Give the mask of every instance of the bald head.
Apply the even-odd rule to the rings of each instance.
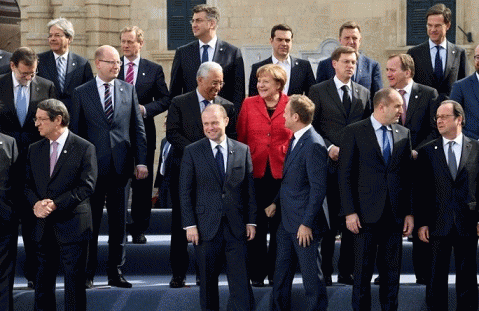
[[[119,70],[121,65],[120,58],[118,51],[114,47],[107,45],[105,45],[98,48],[95,53],[95,64],[98,72],[98,76],[102,81],[106,82],[110,82],[118,76]]]

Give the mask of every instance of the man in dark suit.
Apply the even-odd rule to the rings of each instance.
[[[348,46],[355,49],[359,56],[357,59],[356,70],[352,78],[353,81],[363,86],[370,91],[371,102],[376,92],[382,88],[381,69],[379,63],[359,53],[359,49],[361,42],[361,32],[359,24],[353,21],[348,21],[341,26],[339,32],[339,41],[342,46]],[[321,61],[318,65],[316,79],[317,83],[330,79],[336,74],[332,64],[332,58],[328,58]]]
[[[13,54],[3,50],[0,50],[0,75],[10,72],[10,58],[12,55]]]
[[[171,161],[170,190],[172,202],[172,234],[170,248],[170,261],[173,274],[170,286],[174,288],[183,287],[185,283],[184,281],[189,262],[187,248],[187,240],[181,222],[181,215],[179,198],[178,194],[180,165],[184,150],[186,146],[205,137],[202,125],[201,117],[201,113],[208,104],[217,103],[223,105],[227,112],[229,120],[226,130],[228,137],[232,138],[236,138],[236,115],[234,104],[223,98],[218,95],[224,83],[222,68],[219,64],[212,62],[206,62],[200,65],[197,75],[197,89],[185,94],[173,98],[169,110],[166,125],[166,135],[167,139],[175,149],[170,153]]]
[[[65,272],[65,310],[86,310],[85,271],[88,244],[92,231],[90,198],[94,190],[98,172],[94,145],[67,130],[70,118],[66,106],[55,98],[39,102],[36,114],[35,123],[38,128],[40,135],[46,138],[31,145],[28,153],[26,174],[25,195],[29,203],[30,208],[25,212],[33,213],[36,218],[33,230],[33,238],[37,245],[37,259],[39,264],[35,284],[35,310],[56,310],[55,293],[55,287],[58,262],[60,258]]]
[[[53,82],[58,92],[58,99],[64,103],[69,111],[71,111],[72,99],[72,95],[75,88],[85,83],[93,78],[92,70],[90,64],[87,59],[69,51],[69,49],[74,37],[74,29],[72,23],[68,20],[64,18],[59,18],[50,21],[47,25],[49,30],[48,41],[51,50],[38,55],[39,60],[38,69],[38,75]]]
[[[329,220],[327,206],[323,204],[326,194],[327,152],[324,140],[314,129],[311,124],[314,114],[315,104],[304,95],[293,95],[287,105],[284,112],[285,126],[294,133],[285,160],[283,171],[283,178],[278,196],[271,207],[281,209],[281,221],[277,234],[277,255],[272,296],[272,310],[291,310],[291,290],[297,259],[301,269],[306,300],[305,310],[326,310],[328,305],[327,294],[321,270],[321,258],[319,254],[319,250],[322,234],[328,230]]]
[[[338,159],[343,133],[347,125],[366,118],[371,114],[370,93],[366,88],[352,81],[354,71],[358,54],[353,47],[339,47],[332,53],[332,62],[335,72],[334,77],[311,87],[309,96],[316,106],[315,116],[312,125],[325,141],[329,156],[328,177],[327,200],[331,222],[331,230],[325,234],[321,245],[322,265],[325,281],[328,286],[332,284],[331,277],[333,270],[332,258],[334,254],[335,237],[339,228],[343,233],[341,243],[340,259],[338,265],[338,282],[352,285],[352,275],[354,262],[352,248],[352,236],[344,226],[344,219],[338,217],[340,205],[340,200],[337,175]]]
[[[414,73],[414,61],[410,55],[406,54],[395,54],[388,57],[386,69],[389,86],[397,90],[401,95],[403,99],[403,113],[400,118],[399,123],[410,130],[413,158],[417,158],[417,150],[425,144],[438,136],[436,125],[434,119],[438,104],[438,94],[437,90],[431,87],[420,84],[413,81]],[[420,241],[417,234],[417,230],[413,231],[413,263],[416,276],[416,283],[425,285],[428,279],[428,272],[430,264],[430,246]]]
[[[450,98],[462,105],[468,122],[464,126],[462,130],[466,136],[476,140],[479,140],[479,110],[478,106],[479,102],[479,45],[475,48],[474,57],[475,72],[471,75],[454,83],[452,89]]]
[[[0,276],[0,309],[4,310],[13,311],[13,290],[17,250],[18,230],[18,222],[13,203],[13,187],[12,183],[13,177],[17,172],[15,171],[18,154],[17,145],[15,139],[7,135],[0,133],[0,224],[0,235],[3,239],[0,243]]]
[[[258,95],[257,84],[258,80],[256,76],[257,69],[264,65],[273,63],[281,66],[287,72],[287,82],[282,91],[288,95],[297,94],[309,94],[309,89],[315,82],[314,76],[311,65],[308,61],[293,57],[289,54],[292,47],[293,39],[293,33],[290,26],[283,24],[279,24],[272,27],[270,42],[273,52],[272,56],[264,60],[252,65],[252,68],[249,83],[249,96],[253,96]]]
[[[477,240],[479,233],[479,221],[476,198],[478,192],[479,168],[479,142],[463,135],[462,128],[466,120],[464,111],[458,102],[446,100],[439,106],[436,116],[438,129],[441,136],[420,149],[418,159],[417,189],[414,203],[416,222],[419,227],[419,237],[423,241],[432,245],[432,259],[430,263],[430,269],[431,277],[426,289],[426,299],[429,310],[444,310],[444,306],[448,306],[448,276],[451,251],[454,247],[456,274],[457,310],[478,310],[477,271],[476,257],[477,251]]]
[[[133,171],[137,179],[147,178],[148,172],[146,161],[147,148],[145,131],[134,86],[123,81],[117,79],[121,62],[117,50],[110,46],[100,46],[95,53],[95,63],[98,73],[96,78],[75,89],[74,94],[74,108],[72,113],[71,130],[95,145],[98,163],[99,173],[97,186],[91,200],[93,224],[93,236],[89,246],[86,286],[91,288],[97,264],[98,235],[106,197],[106,206],[108,214],[109,228],[109,254],[107,267],[108,281],[109,285],[128,288],[132,286],[122,275],[121,268],[125,261],[126,231],[125,233],[127,196],[129,187],[129,180]]]
[[[159,189],[158,190],[157,200],[154,207],[161,208],[171,208],[171,194],[169,188],[170,188],[171,170],[171,165],[172,159],[169,155],[173,152],[173,146],[169,143],[165,136],[162,140],[160,146],[160,153],[157,172],[154,187]]]
[[[440,101],[449,97],[453,83],[463,78],[467,75],[466,62],[466,54],[464,49],[455,45],[446,39],[446,34],[451,25],[452,15],[451,10],[441,3],[439,3],[429,8],[426,14],[427,24],[427,32],[429,40],[410,49],[406,52],[413,57],[415,64],[415,82],[433,87],[437,90],[440,96]]]
[[[143,118],[147,140],[147,167],[149,172],[153,172],[153,167],[156,145],[156,130],[154,117],[168,109],[170,102],[167,86],[166,86],[162,67],[155,63],[140,57],[140,52],[144,42],[144,32],[137,26],[123,28],[120,34],[122,53],[123,51],[123,63],[120,68],[119,79],[123,80],[135,86],[140,106],[140,111]],[[133,243],[142,244],[147,242],[144,232],[148,229],[150,220],[152,203],[151,204],[153,180],[153,173],[150,173],[147,178],[139,180],[133,179],[131,184],[133,190],[131,208],[131,213],[132,223],[128,226],[129,231],[132,236]]]
[[[408,129],[396,124],[402,113],[402,99],[400,94],[392,88],[386,88],[377,92],[374,98],[374,112],[370,118],[348,125],[344,133],[339,158],[339,185],[341,197],[341,206],[340,215],[345,216],[347,228],[353,233],[355,262],[352,301],[352,310],[371,310],[371,281],[376,257],[378,270],[381,277],[380,290],[380,301],[382,310],[397,310],[398,302],[399,279],[402,253],[402,237],[411,234],[413,227],[413,220],[411,202],[411,168],[412,162],[410,133]]]
[[[170,89],[170,98],[195,90],[197,85],[196,74],[201,63],[208,61],[213,61],[221,65],[223,70],[225,84],[220,93],[220,96],[234,103],[238,112],[245,95],[245,79],[243,58],[240,49],[228,43],[217,38],[216,33],[219,21],[219,10],[215,7],[204,4],[193,7],[192,30],[194,35],[198,40],[178,48],[175,54],[171,70]]]
[[[194,244],[200,275],[200,302],[202,310],[219,310],[218,278],[222,265],[222,257],[225,256],[230,295],[228,301],[228,310],[253,310],[255,302],[246,267],[247,240],[251,240],[255,237],[256,206],[253,187],[252,164],[249,147],[226,136],[226,127],[229,121],[226,110],[221,104],[210,104],[201,114],[204,131],[206,137],[186,147],[181,165],[180,182],[180,196],[182,223],[186,231],[186,238]]]
[[[12,184],[14,185],[14,205],[19,206],[26,206],[27,203],[23,194],[23,190],[25,183],[25,176],[24,172],[28,147],[32,143],[41,139],[33,120],[36,112],[37,104],[42,100],[56,97],[56,93],[54,85],[51,81],[36,76],[36,72],[38,61],[37,56],[33,50],[27,47],[20,47],[13,54],[10,61],[10,68],[12,72],[4,75],[0,77],[0,132],[13,137],[17,141],[19,154],[17,164],[20,173],[13,176]],[[24,266],[24,274],[28,282],[29,287],[33,287],[33,283],[36,273],[36,264],[35,245],[31,238],[31,230],[34,217],[28,213],[21,213],[22,231],[26,255],[26,262]]]

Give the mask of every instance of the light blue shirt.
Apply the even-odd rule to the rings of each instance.
[[[380,148],[383,153],[384,148],[383,143],[383,131],[381,128],[383,125],[378,121],[374,118],[374,115],[371,115],[370,119],[373,127],[375,131],[376,137],[380,147]],[[386,125],[387,131],[387,137],[389,144],[392,155],[393,146],[392,129],[390,125]]]
[[[447,40],[445,40],[440,44],[439,45],[443,48],[440,50],[440,54],[442,62],[443,72],[445,71],[446,62],[447,54]],[[430,55],[431,55],[432,67],[434,71],[435,65],[435,60],[437,52],[436,44],[429,39]]]

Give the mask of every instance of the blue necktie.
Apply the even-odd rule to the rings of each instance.
[[[208,57],[208,51],[209,45],[204,45],[202,46],[203,50],[201,61],[202,63],[207,62],[208,62],[209,58]]]
[[[448,141],[449,146],[448,151],[448,165],[452,176],[454,181],[457,175],[457,166],[456,157],[454,152],[453,147],[455,143],[454,141],[450,141],[449,143]]]
[[[437,82],[441,82],[443,79],[443,65],[442,60],[440,55],[440,51],[442,47],[439,45],[436,46],[437,50],[437,51],[435,59],[435,63],[434,74],[436,78]]]
[[[386,126],[381,126],[381,128],[383,132],[383,155],[386,165],[390,164],[389,163],[390,158],[391,154],[391,149],[387,135],[387,130]]]
[[[19,85],[18,87],[17,98],[16,106],[17,114],[19,121],[22,127],[23,127],[26,118],[27,112],[27,100],[23,85]]]
[[[210,103],[211,102],[205,99],[203,101],[202,99],[202,104],[203,102],[204,106],[202,110],[203,111]]]
[[[222,184],[224,183],[225,177],[224,160],[222,150],[221,152],[222,148],[221,145],[217,145],[216,148],[217,150],[215,158],[219,172]]]
[[[65,63],[63,57],[58,57],[57,60],[57,64],[58,80],[60,88],[60,91],[63,92],[64,88],[65,80],[66,68]]]

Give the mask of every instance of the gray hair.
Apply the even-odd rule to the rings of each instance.
[[[196,78],[202,77],[205,78],[208,76],[209,72],[214,70],[218,71],[223,72],[222,66],[217,63],[208,61],[201,64],[197,72]]]
[[[53,26],[55,26],[62,30],[67,38],[69,38],[73,39],[75,33],[74,31],[73,24],[68,20],[64,18],[61,17],[56,19],[52,20],[47,24],[47,28],[49,29]]]
[[[61,124],[64,128],[68,126],[70,121],[70,117],[67,109],[65,105],[61,101],[51,98],[53,99],[47,99],[42,101],[37,105],[37,109],[40,109],[46,111],[48,115],[50,120],[53,121],[57,116],[61,116],[62,120]]]

